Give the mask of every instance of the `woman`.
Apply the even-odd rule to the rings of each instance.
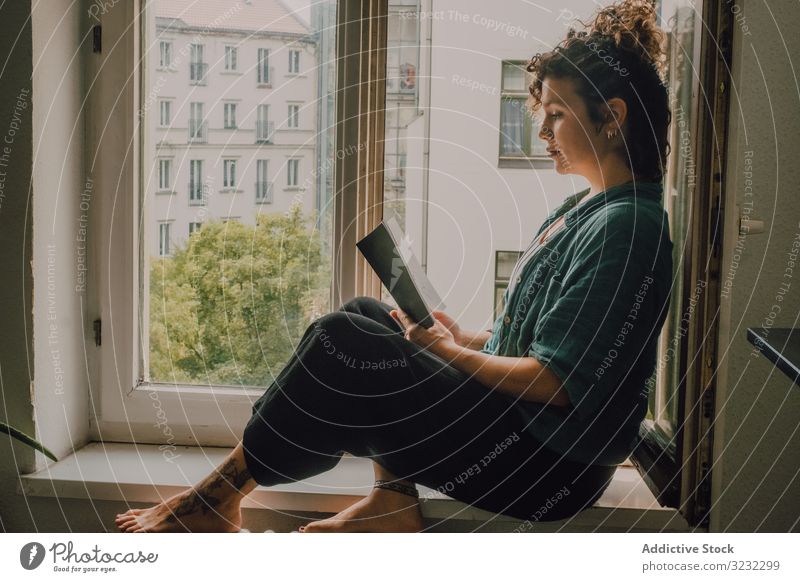
[[[303,531],[422,531],[423,524],[416,482],[478,507],[535,522],[568,518],[596,501],[608,485],[618,464],[632,452],[640,423],[646,413],[648,385],[655,365],[657,339],[667,311],[672,267],[667,216],[660,202],[662,172],[667,153],[668,97],[659,75],[661,34],[649,3],[629,0],[599,11],[585,31],[571,32],[555,50],[535,56],[528,65],[532,110],[544,114],[540,133],[559,173],[586,177],[591,188],[572,196],[548,217],[515,267],[505,298],[505,309],[489,332],[467,332],[441,311],[431,329],[422,328],[402,312],[374,299],[359,297],[309,325],[290,362],[256,403],[241,442],[215,472],[189,490],[148,509],[134,509],[116,517],[121,531],[240,531],[240,502],[254,488],[301,480],[335,467],[344,451],[374,460],[376,485],[367,497],[330,519],[309,523]]]

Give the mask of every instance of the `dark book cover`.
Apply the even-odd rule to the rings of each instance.
[[[430,312],[438,310],[444,311],[445,307],[412,251],[410,242],[404,234],[394,217],[381,222],[373,231],[357,242],[357,247],[376,273],[381,281],[400,308],[423,327],[428,328],[435,324]]]

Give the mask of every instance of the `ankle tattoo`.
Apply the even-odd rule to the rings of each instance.
[[[414,485],[407,485],[401,482],[397,481],[376,480],[374,486],[374,487],[396,491],[412,497],[419,498],[419,493]]]

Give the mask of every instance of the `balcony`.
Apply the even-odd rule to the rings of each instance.
[[[206,85],[207,83],[208,64],[200,62],[192,62],[189,69],[190,73],[190,78],[189,80],[191,85]]]
[[[205,121],[194,119],[190,119],[188,129],[188,143],[207,143],[207,124]]]
[[[257,203],[273,203],[273,181],[255,181],[255,199]]]
[[[258,144],[269,143],[273,143],[274,129],[274,122],[257,120],[255,128],[256,132],[255,141]]]
[[[189,206],[205,206],[206,204],[209,185],[205,183],[195,182],[190,180],[188,188],[189,194]]]

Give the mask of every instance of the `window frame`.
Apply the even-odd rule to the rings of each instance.
[[[301,60],[301,49],[288,49],[288,75],[299,75],[301,70],[300,62]]]
[[[232,130],[238,129],[237,120],[237,103],[235,102],[227,101],[223,103],[223,129]]]
[[[271,86],[272,80],[272,73],[269,65],[270,57],[270,48],[260,47],[257,50],[257,63],[256,67],[257,75],[257,85],[262,86]]]
[[[146,248],[139,236],[140,218],[146,204],[143,185],[152,167],[137,162],[141,159],[153,159],[137,114],[147,101],[142,76],[149,60],[159,56],[147,41],[155,39],[155,24],[148,22],[145,0],[133,0],[99,16],[105,37],[117,39],[112,48],[88,58],[88,78],[95,79],[87,99],[94,119],[87,136],[94,163],[97,191],[110,193],[117,202],[99,205],[94,232],[97,269],[88,275],[96,289],[92,298],[98,326],[105,321],[102,340],[90,356],[92,402],[96,403],[90,414],[91,439],[124,442],[146,442],[170,445],[235,446],[251,413],[254,400],[263,393],[263,387],[253,389],[234,386],[191,386],[145,382],[139,371],[147,368],[147,357],[139,337],[140,322],[149,321],[149,305],[140,301],[150,284],[150,272],[141,271]],[[382,199],[382,150],[386,19],[386,0],[339,0],[337,10],[337,63],[336,78],[337,144],[353,144],[354,155],[335,160],[335,196],[331,255],[333,280],[330,297],[331,305],[338,305],[357,295],[379,296],[380,282],[357,251],[355,242],[379,224]],[[206,186],[202,172],[206,161],[198,157],[204,204]],[[133,253],[134,261],[118,260]],[[130,140],[117,140],[118,135],[130,136]]]
[[[530,143],[535,136],[531,134],[535,131],[536,122],[526,106],[528,95],[526,90],[515,91],[506,89],[504,73],[506,65],[522,67],[524,75],[529,75],[524,70],[525,61],[516,59],[500,60],[500,103],[498,127],[498,167],[505,168],[525,168],[552,169],[552,160],[546,155],[525,151],[525,155],[521,156],[504,155],[503,149],[504,131],[503,118],[503,104],[510,101],[520,102],[517,107],[523,111],[524,118],[522,146]]]
[[[226,44],[224,47],[224,72],[229,73],[234,73],[238,72],[238,47]]]

